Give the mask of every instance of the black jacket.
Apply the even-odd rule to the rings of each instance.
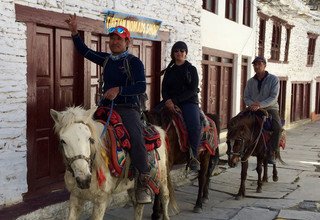
[[[162,96],[165,101],[171,99],[177,105],[187,102],[195,103],[199,103],[198,94],[199,79],[197,69],[193,66],[187,61],[181,66],[174,65],[166,70],[162,84]]]

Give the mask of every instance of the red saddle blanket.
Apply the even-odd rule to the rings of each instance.
[[[200,117],[202,129],[200,146],[198,151],[199,153],[203,151],[208,150],[211,155],[215,155],[215,151],[218,146],[218,134],[216,126],[214,121],[207,116],[205,115],[203,111],[200,111],[201,115]],[[189,150],[188,135],[187,129],[182,115],[180,112],[175,113],[177,114],[173,114],[172,118],[172,122],[175,128],[178,138],[181,152],[186,152]]]
[[[110,141],[111,146],[105,149],[110,159],[110,163],[108,164],[110,171],[114,176],[119,177],[125,172],[125,167],[127,155],[128,150],[130,150],[131,146],[129,133],[124,126],[122,122],[121,116],[113,109],[112,113],[109,120],[109,124],[107,128],[106,138]],[[145,146],[148,153],[147,157],[150,170],[151,178],[149,185],[157,195],[159,192],[159,186],[157,180],[159,178],[158,161],[160,159],[158,154],[155,150],[160,147],[161,143],[160,135],[153,125],[144,123],[143,133],[145,142]],[[100,106],[93,115],[94,119],[100,122],[105,125],[108,119],[110,112],[110,108]],[[132,178],[134,169],[131,165],[128,171],[129,178]]]

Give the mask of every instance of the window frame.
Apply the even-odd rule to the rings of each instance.
[[[203,0],[203,4],[202,8],[205,10],[206,10],[215,14],[217,14],[217,2],[216,0]],[[208,2],[210,1],[211,3],[211,8],[208,8]]]
[[[308,41],[307,59],[307,65],[308,67],[313,66],[315,53],[316,43],[316,41],[319,35],[317,34],[308,32],[307,34],[308,34],[309,43]]]
[[[286,39],[285,50],[284,59],[284,63],[289,63],[288,57],[289,55],[290,40],[291,36],[291,31],[294,26],[295,25],[290,25],[288,24],[285,26],[286,30]]]
[[[226,0],[225,3],[225,18],[226,18],[232,21],[237,22],[237,10],[238,4],[237,6],[238,1],[236,0]],[[231,6],[234,5],[234,7]]]
[[[251,19],[252,9],[252,5],[251,7],[252,3],[251,0],[243,0],[243,22],[242,20],[243,25],[250,27],[251,27]]]
[[[266,15],[260,12],[258,12],[259,22],[260,20],[259,29],[258,46],[258,55],[264,57],[265,47],[265,42],[266,26],[268,19],[269,21],[269,16]]]

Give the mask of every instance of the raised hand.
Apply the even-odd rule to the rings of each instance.
[[[77,17],[75,13],[74,14],[69,16],[69,18],[64,21],[68,24],[68,25],[70,32],[71,30],[72,35],[76,35],[78,33],[77,26]]]

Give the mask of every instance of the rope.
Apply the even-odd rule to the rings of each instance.
[[[256,139],[254,143],[255,143],[255,145],[253,149],[249,155],[245,160],[241,160],[241,162],[247,162],[249,158],[252,154],[256,148],[258,144],[260,138],[262,134],[263,128],[265,122],[267,117],[265,116],[263,116],[263,121],[262,121],[260,130],[259,134]]]
[[[103,130],[100,136],[100,139],[104,139],[103,138],[107,130],[107,128],[109,124],[110,120],[113,110],[114,105],[114,101],[112,100],[110,109],[108,117],[105,125],[104,126]]]

